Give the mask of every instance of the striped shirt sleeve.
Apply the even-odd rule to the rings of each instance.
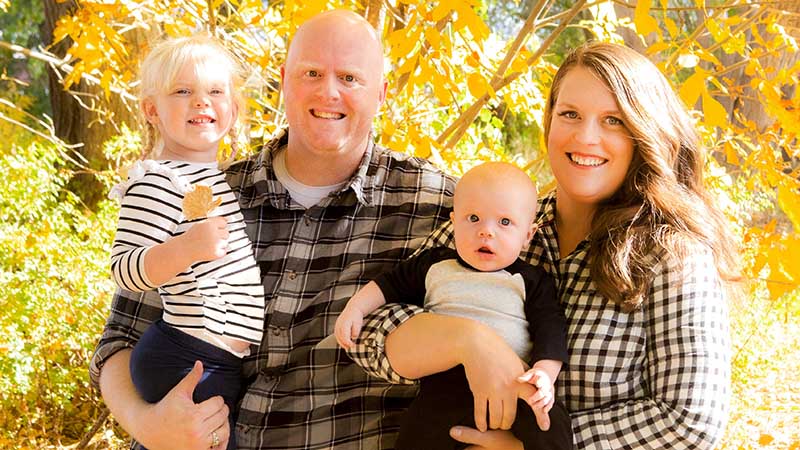
[[[174,235],[180,222],[181,212],[180,207],[182,196],[167,177],[159,173],[147,172],[143,177],[130,185],[121,201],[120,214],[117,230],[112,248],[111,261],[111,270],[113,279],[120,288],[136,292],[151,290],[157,288],[147,277],[144,267],[144,256],[151,247],[164,242]]]

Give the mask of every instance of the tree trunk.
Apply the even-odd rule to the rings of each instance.
[[[762,103],[750,86],[749,78],[744,72],[744,67],[731,74],[737,81],[738,85],[745,86],[742,96],[736,99],[733,106],[741,112],[743,116],[755,122],[759,131],[763,131],[773,123],[775,119],[767,115]],[[770,5],[774,9],[781,10],[787,12],[778,22],[796,39],[800,39],[800,1],[794,1],[778,1]],[[763,67],[770,67],[775,69],[774,73],[781,69],[790,67],[800,60],[800,52],[781,52],[777,55],[769,55],[759,59]],[[797,89],[796,85],[782,87],[782,98],[786,100],[793,98]]]
[[[104,187],[93,175],[93,171],[106,169],[108,162],[103,153],[103,144],[110,138],[119,134],[120,125],[125,124],[134,129],[136,121],[135,105],[126,105],[120,96],[113,95],[107,100],[100,86],[83,81],[70,87],[70,93],[65,89],[61,82],[63,75],[48,66],[50,100],[52,108],[55,134],[66,143],[73,144],[84,143],[78,150],[88,161],[86,168],[69,167],[75,171],[68,188],[78,194],[89,208],[94,209],[98,201],[105,197]],[[72,41],[67,38],[53,45],[53,32],[59,18],[74,11],[78,6],[75,0],[62,1],[56,0],[42,0],[45,19],[40,31],[43,44],[53,53],[59,57],[64,57]],[[134,53],[141,47],[139,39],[144,37],[140,32],[134,31],[125,36],[129,39],[129,50]],[[85,105],[93,105],[94,111],[82,106],[75,97],[76,93]]]

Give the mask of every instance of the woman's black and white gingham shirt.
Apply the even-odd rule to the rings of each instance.
[[[424,239],[448,220],[455,181],[424,161],[371,145],[356,171],[345,187],[307,209],[294,202],[275,176],[272,166],[272,154],[287,142],[287,134],[270,142],[258,156],[230,167],[226,172],[228,183],[237,194],[266,292],[265,332],[260,346],[244,360],[245,392],[240,407],[236,432],[238,449],[246,450],[291,449],[392,450],[401,416],[417,392],[415,386],[393,385],[369,376],[340,349],[334,339],[324,339],[332,334],[336,319],[353,293],[377,276],[411,255]],[[96,385],[102,364],[118,350],[132,347],[148,324],[162,315],[159,297],[120,291],[113,298],[112,309],[91,364],[91,379]]]
[[[560,299],[567,318],[569,361],[558,378],[557,395],[564,400],[572,416],[576,448],[584,450],[635,449],[711,449],[723,434],[729,404],[730,348],[726,298],[710,252],[699,247],[685,259],[681,270],[673,259],[654,257],[655,277],[642,308],[629,314],[599,296],[590,278],[586,240],[566,258],[560,259],[555,224],[555,195],[540,200],[539,229],[524,259],[541,266],[555,277]],[[352,355],[374,375],[399,382],[407,381],[392,371],[383,353],[384,338],[399,322],[396,314],[386,320],[388,307],[365,324],[365,332],[371,332],[371,338]],[[425,246],[452,245],[452,229],[448,226],[436,232]],[[404,311],[411,316],[420,310],[408,310]]]
[[[146,160],[137,162],[129,171],[128,180],[114,187],[110,195],[121,197],[119,220],[111,255],[111,276],[121,288],[139,292],[158,288],[164,307],[163,318],[165,322],[197,338],[237,354],[221,337],[233,338],[254,344],[261,343],[264,311],[264,290],[237,199],[215,163]],[[222,201],[209,215],[226,218],[229,233],[227,253],[222,257],[214,260],[197,262],[161,286],[154,285],[147,278],[144,267],[145,254],[150,248],[184,233],[200,220],[187,220],[182,211],[183,196],[196,185],[210,186],[214,198]]]

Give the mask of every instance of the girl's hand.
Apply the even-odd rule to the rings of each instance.
[[[472,444],[465,449],[468,450],[523,450],[523,444],[509,431],[497,430],[493,430],[482,432],[473,428],[457,426],[450,429],[450,436],[457,441],[468,444]]]
[[[464,366],[469,385],[474,397],[475,424],[480,432],[489,429],[509,430],[516,416],[516,411],[518,395],[518,383],[517,378],[526,370],[523,362],[505,342],[502,338],[487,327],[481,326],[473,336],[473,340],[465,351],[461,361]],[[487,428],[487,411],[490,419]]]
[[[217,216],[208,218],[193,225],[183,234],[174,239],[180,239],[183,248],[192,258],[192,262],[209,261],[221,258],[227,253],[229,233],[227,227],[227,222],[225,218]]]

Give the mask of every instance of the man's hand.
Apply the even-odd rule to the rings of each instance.
[[[362,328],[364,315],[359,309],[348,304],[339,316],[336,321],[334,330],[336,339],[340,346],[346,350],[350,348],[353,344],[352,340],[358,336]]]
[[[150,450],[197,450],[213,448],[218,450],[226,448],[230,433],[228,418],[229,411],[221,397],[216,396],[198,404],[193,402],[193,393],[202,376],[203,370],[202,364],[198,360],[190,372],[159,402],[151,405],[150,410],[145,415],[144,430],[149,431],[136,438],[141,439],[141,443]],[[217,447],[212,447],[214,432],[219,441]]]
[[[465,449],[468,450],[523,450],[523,445],[510,431],[498,430],[493,430],[482,432],[472,428],[460,426],[457,426],[450,429],[450,436],[457,441],[468,444],[472,444]]]

